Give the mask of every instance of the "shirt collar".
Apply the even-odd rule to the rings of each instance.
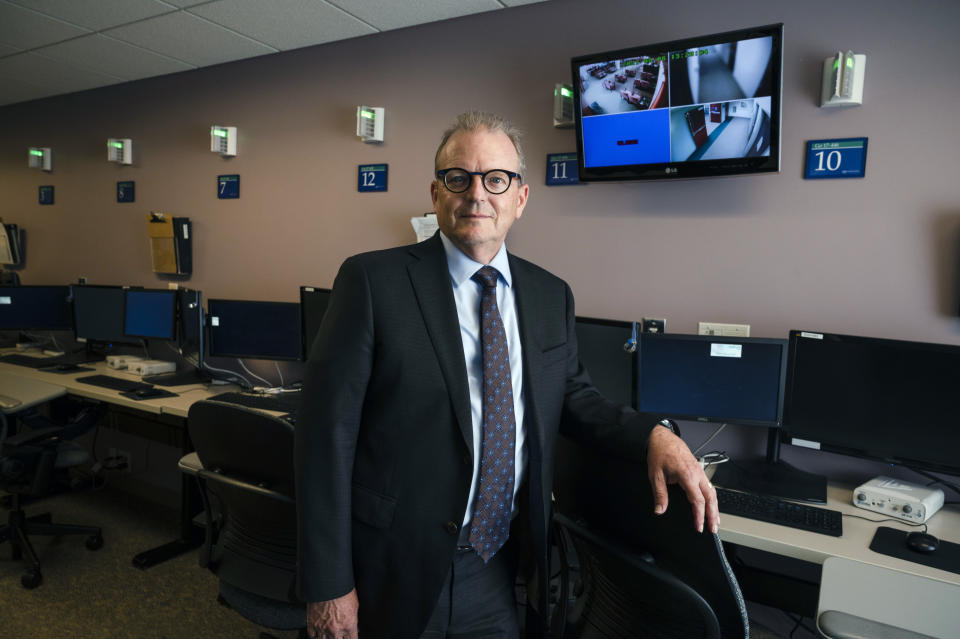
[[[440,236],[446,256],[449,270],[454,285],[458,287],[473,276],[479,269],[485,265],[474,260],[468,256],[457,247],[440,231]],[[512,279],[506,247],[504,243],[489,265],[496,269],[507,286],[512,286]]]

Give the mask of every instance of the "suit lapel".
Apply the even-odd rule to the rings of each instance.
[[[459,428],[469,449],[473,452],[473,433],[468,381],[458,317],[446,258],[439,235],[435,235],[430,239],[410,247],[410,251],[418,260],[411,263],[407,268],[420,310],[447,385]]]
[[[540,298],[540,290],[524,263],[510,255],[510,265],[517,308],[520,337],[523,348],[525,398],[526,402],[525,411],[528,434],[533,435],[531,440],[538,447],[537,456],[541,452],[539,448],[543,441],[542,424],[537,407],[537,401],[541,391],[537,381],[541,379],[541,368],[542,341],[539,329],[542,321],[541,310],[544,306]]]

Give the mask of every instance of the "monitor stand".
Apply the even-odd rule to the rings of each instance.
[[[779,459],[780,432],[778,428],[770,428],[768,432],[767,457],[742,460],[733,459],[718,466],[712,478],[713,483],[724,488],[794,500],[816,503],[827,503],[827,480],[825,476],[803,471]]]
[[[143,382],[159,386],[177,386],[203,383],[207,383],[211,380],[210,376],[202,372],[194,366],[188,369],[157,375],[142,378]]]

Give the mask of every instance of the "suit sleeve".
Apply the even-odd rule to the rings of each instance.
[[[566,298],[567,360],[567,374],[561,425],[562,433],[607,454],[636,461],[645,461],[647,442],[650,434],[660,418],[649,414],[639,413],[632,408],[611,401],[603,397],[597,388],[593,386],[587,371],[579,360],[575,327],[574,297],[568,285],[564,285]]]
[[[336,278],[328,308],[310,353],[304,378],[303,403],[298,415],[295,438],[296,491],[298,519],[298,591],[304,602],[326,601],[346,594],[353,588],[351,490],[353,467],[364,400],[372,366],[374,335],[372,299],[368,277],[359,260],[350,257],[342,266]]]

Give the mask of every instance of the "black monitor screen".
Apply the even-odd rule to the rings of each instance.
[[[124,320],[124,333],[128,336],[172,340],[175,336],[176,290],[167,290],[127,289],[125,293]]]
[[[72,287],[75,332],[77,340],[108,342],[136,342],[130,338],[124,339],[124,288],[117,286],[78,286]]]
[[[636,323],[632,322],[581,317],[577,317],[575,323],[579,360],[587,370],[595,387],[608,399],[629,406],[635,406],[636,372],[636,350],[630,343],[636,336]]]
[[[209,331],[209,352],[210,356],[253,358],[280,360],[297,360],[302,356],[299,303],[255,301],[222,300],[210,299],[208,303]]]
[[[329,302],[331,291],[329,289],[301,286],[300,291],[300,300],[302,340],[304,350],[303,359],[308,359],[312,345],[326,311]]]
[[[657,334],[642,334],[639,341],[638,410],[680,419],[764,426],[779,426],[782,420],[783,393],[785,378],[787,341],[778,339],[743,338],[691,335]]]
[[[0,330],[67,330],[72,328],[73,324],[69,299],[69,286],[20,286],[20,287],[0,287]]]
[[[947,345],[792,330],[782,442],[960,475],[960,429],[957,424],[960,411],[960,346]]]

